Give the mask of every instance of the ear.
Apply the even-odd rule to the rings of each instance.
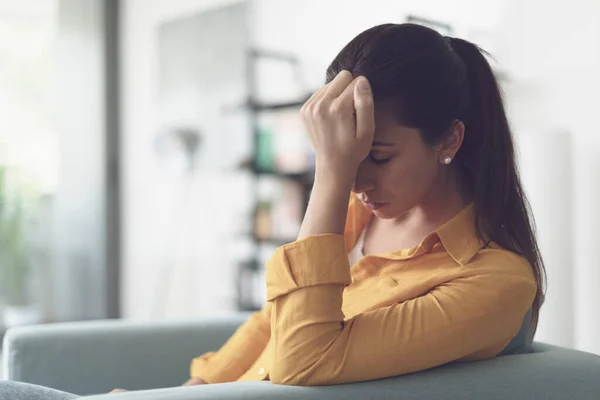
[[[464,140],[465,126],[463,122],[459,120],[455,120],[450,128],[450,130],[436,147],[437,152],[440,159],[447,157],[454,159],[456,154],[460,148]]]

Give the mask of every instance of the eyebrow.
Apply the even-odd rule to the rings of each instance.
[[[388,143],[376,141],[375,140],[372,144],[372,147],[379,146],[385,146],[389,147],[390,146],[394,146],[394,144],[392,143]]]

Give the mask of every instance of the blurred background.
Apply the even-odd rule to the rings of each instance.
[[[326,66],[346,43],[363,30],[379,23],[414,21],[475,42],[495,56],[494,67],[502,85],[519,152],[521,174],[537,220],[540,243],[548,273],[548,293],[536,339],[600,354],[600,261],[596,252],[600,243],[600,134],[597,119],[600,108],[600,1],[592,0],[561,2],[510,0],[401,1],[281,0],[0,0],[0,332],[11,326],[60,321],[114,318],[144,320],[174,318],[183,319],[257,309],[265,301],[264,262],[277,246],[295,239],[307,201],[314,158],[297,112],[302,102],[323,83]]]

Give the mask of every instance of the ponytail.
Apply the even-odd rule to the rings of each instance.
[[[479,236],[487,242],[494,241],[502,247],[519,254],[528,260],[532,267],[537,284],[537,291],[532,307],[532,334],[535,331],[539,317],[539,311],[544,299],[545,281],[545,269],[535,235],[535,223],[518,174],[515,160],[513,140],[503,103],[502,96],[492,69],[484,56],[485,52],[475,45],[465,40],[454,38],[448,38],[449,44],[464,66],[469,89],[468,100],[459,117],[466,126],[463,144],[455,159],[462,169],[472,188],[476,213],[476,223]]]

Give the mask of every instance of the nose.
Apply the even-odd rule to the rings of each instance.
[[[371,192],[375,187],[375,177],[373,173],[369,169],[368,161],[364,160],[360,165],[357,171],[352,188],[352,192],[357,194]]]

